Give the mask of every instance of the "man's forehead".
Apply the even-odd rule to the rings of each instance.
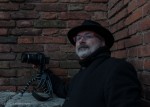
[[[89,33],[94,33],[95,35],[95,32],[93,31],[87,30],[83,30],[85,31],[81,31],[76,34],[79,35]]]

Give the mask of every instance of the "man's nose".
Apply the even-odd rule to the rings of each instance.
[[[83,36],[79,39],[79,43],[85,43],[85,38]]]

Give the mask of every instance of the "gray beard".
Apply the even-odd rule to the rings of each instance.
[[[78,58],[83,59],[89,56],[90,55],[100,47],[99,45],[93,46],[94,47],[90,47],[86,45],[83,45],[79,46],[76,50],[76,54],[80,57]]]

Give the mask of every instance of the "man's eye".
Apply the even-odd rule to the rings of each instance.
[[[77,35],[76,40],[80,40],[81,38],[82,37],[78,36]]]
[[[86,38],[92,38],[92,36],[91,35],[87,35]]]

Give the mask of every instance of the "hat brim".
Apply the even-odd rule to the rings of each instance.
[[[76,33],[82,32],[80,31],[90,30],[88,31],[93,31],[98,34],[102,37],[104,38],[106,45],[108,48],[111,48],[114,42],[114,38],[111,32],[107,29],[101,26],[89,25],[80,25],[82,26],[78,26],[73,28],[69,31],[67,35],[70,42],[74,45],[75,45],[75,42],[73,38],[78,34]]]

